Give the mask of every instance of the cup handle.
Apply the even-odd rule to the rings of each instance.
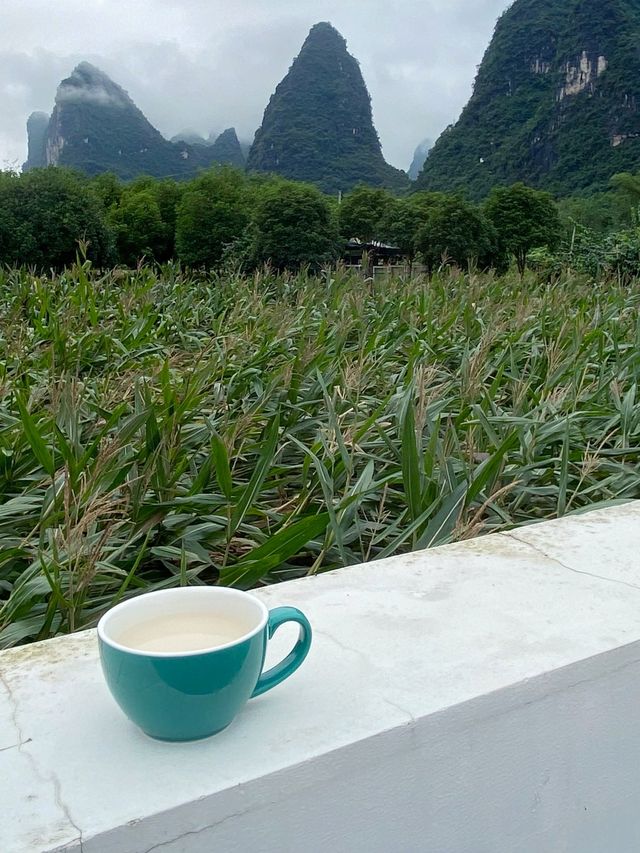
[[[282,661],[261,675],[251,697],[256,697],[276,686],[295,672],[307,656],[311,644],[312,632],[310,623],[301,611],[293,607],[286,606],[275,608],[269,612],[268,627],[268,638],[271,639],[277,629],[282,625],[288,622],[296,622],[300,627],[299,637],[293,649]]]

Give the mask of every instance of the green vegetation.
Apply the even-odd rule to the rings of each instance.
[[[339,202],[321,194],[315,186],[285,180],[276,176],[250,175],[230,167],[214,167],[188,182],[142,177],[125,184],[109,172],[90,179],[66,169],[32,170],[22,175],[0,172],[0,263],[33,266],[36,270],[62,269],[74,260],[80,242],[84,244],[87,257],[103,268],[118,263],[131,268],[143,263],[162,264],[174,259],[191,268],[254,270],[265,264],[294,271],[305,265],[315,271],[339,258],[346,241],[355,236],[365,242],[379,240],[397,246],[410,266],[421,261],[430,273],[445,265],[505,271],[514,258],[521,273],[535,249],[535,265],[557,270],[567,264],[594,275],[613,270],[622,275],[634,275],[638,264],[633,255],[640,190],[640,177],[630,174],[614,175],[611,192],[591,198],[574,197],[556,205],[548,194],[517,184],[509,188],[497,188],[484,205],[473,204],[460,195],[418,191],[402,199],[381,188],[358,186]]]
[[[560,240],[560,218],[552,197],[545,193],[531,189],[520,183],[509,187],[500,187],[493,190],[485,206],[485,213],[494,228],[498,253],[504,256],[514,255],[521,276],[524,272],[529,254],[533,248],[554,248]]]
[[[66,170],[47,169],[33,171],[20,176],[0,172],[0,263],[17,265],[24,264],[42,268],[61,268],[74,261],[78,248],[78,240],[87,243],[89,257],[102,264],[109,263],[114,257],[111,233],[99,200],[93,195],[87,182]]]
[[[320,23],[313,27],[288,73],[277,87],[265,111],[262,126],[257,132],[247,162],[248,170],[279,174],[286,178],[313,183],[326,192],[347,191],[359,183],[399,190],[408,188],[409,181],[405,173],[387,164],[383,157],[379,140],[373,123],[370,98],[357,61],[348,53],[345,40],[329,23]]]
[[[452,191],[463,190],[476,200],[486,197],[493,187],[523,181],[562,197],[581,192],[605,191],[612,174],[636,168],[640,158],[640,57],[636,46],[640,37],[640,13],[636,0],[602,0],[598,3],[581,0],[518,0],[498,20],[494,36],[479,69],[472,96],[458,122],[443,133],[431,152],[417,183],[420,189]]]
[[[340,231],[345,238],[355,237],[364,242],[382,238],[399,248],[411,265],[418,254],[430,274],[441,264],[453,263],[464,268],[477,263],[481,268],[495,267],[502,270],[508,268],[510,258],[514,256],[520,273],[524,272],[529,252],[533,249],[553,249],[561,241],[562,227],[557,207],[550,194],[518,184],[511,187],[496,188],[483,207],[475,205],[460,195],[420,192],[405,198],[395,198],[383,189],[359,186],[346,195],[339,209]]]
[[[520,184],[495,190],[483,206],[471,203],[462,196],[420,191],[400,199],[384,189],[358,186],[338,202],[311,185],[288,181],[278,177],[250,174],[228,167],[214,167],[188,182],[142,177],[125,184],[109,172],[92,178],[64,169],[33,170],[21,175],[0,172],[0,263],[30,266],[39,271],[60,270],[73,261],[81,242],[88,258],[101,268],[119,264],[132,268],[142,263],[160,264],[175,260],[192,269],[228,269],[249,272],[270,263],[274,269],[295,271],[304,266],[316,271],[339,258],[348,239],[377,240],[397,246],[411,269],[416,261],[423,264],[429,274],[447,265],[505,272],[513,259],[521,272],[532,258],[537,268],[557,273],[567,265],[596,276],[610,273],[629,278],[640,264],[634,253],[640,238],[637,231],[640,177],[627,173],[613,177],[609,193],[566,199],[557,206],[547,193]]]
[[[179,257],[186,265],[212,267],[220,263],[225,247],[241,237],[249,222],[249,194],[242,174],[228,169],[208,173],[196,179],[185,187],[177,213],[176,228],[176,248]]]
[[[366,243],[379,238],[385,229],[386,221],[391,209],[394,199],[386,190],[365,186],[358,186],[346,195],[339,208],[339,221],[341,233],[349,239],[355,238]]]
[[[461,198],[453,196],[445,198],[431,207],[424,223],[419,228],[416,239],[416,245],[420,252],[430,275],[439,264],[452,262],[463,268],[476,263],[485,266],[491,265],[491,259],[496,253],[496,235],[493,227],[479,208]]]
[[[102,267],[118,263],[132,268],[142,262],[161,263],[175,259],[192,268],[215,268],[227,263],[249,269],[271,262],[278,268],[319,267],[338,258],[341,247],[334,204],[314,186],[285,181],[279,177],[250,176],[230,167],[213,167],[188,183],[142,177],[126,185],[108,172],[90,179],[69,170],[51,167],[18,175],[0,172],[0,263],[32,266],[38,270],[61,269],[75,260],[79,243],[85,243],[88,257]]]
[[[636,396],[640,371],[640,287],[566,274],[550,284],[533,277],[447,274],[427,280],[372,282],[338,271],[323,277],[183,275],[176,267],[97,273],[85,261],[52,278],[9,269],[0,273],[0,640],[2,647],[92,625],[112,603],[141,591],[181,584],[222,583],[247,588],[561,515],[604,502],[640,497],[640,407]]]
[[[392,199],[385,209],[383,218],[380,223],[380,235],[390,244],[398,247],[408,262],[411,269],[418,250],[417,243],[419,230],[428,215],[429,207],[420,208],[420,195],[412,195],[409,199]]]
[[[314,268],[333,263],[339,255],[340,250],[338,229],[331,208],[326,199],[315,187],[284,181],[275,181],[266,186],[257,203],[254,221],[255,235],[252,249],[253,263],[272,264],[277,270],[297,269],[303,266]]]
[[[107,209],[107,219],[115,234],[119,260],[129,266],[135,266],[142,258],[149,258],[161,262],[171,259],[175,251],[175,242],[177,207],[182,194],[180,185],[170,180],[159,181],[149,178],[139,178],[131,184],[119,187],[112,187],[117,194]],[[106,186],[103,178],[101,186]]]
[[[110,604],[141,591],[185,582],[255,586],[559,515],[602,502],[640,496],[638,433],[640,230],[635,224],[640,182],[634,174],[617,175],[603,205],[619,230],[589,230],[596,206],[586,198],[558,208],[547,194],[519,185],[495,190],[483,207],[443,193],[415,193],[402,200],[379,188],[357,187],[338,205],[312,186],[218,167],[186,183],[142,177],[126,185],[109,173],[90,180],[64,169],[34,170],[21,176],[0,172],[0,262],[24,267],[0,272],[0,647],[91,625]],[[344,237],[390,240],[425,264],[430,277],[377,282],[350,275],[334,263]],[[461,273],[461,269],[505,269],[512,255],[521,275]]]

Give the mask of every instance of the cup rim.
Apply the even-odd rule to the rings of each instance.
[[[223,651],[234,647],[245,642],[260,633],[266,626],[269,616],[268,608],[260,599],[243,591],[225,587],[179,587],[142,593],[117,604],[106,611],[97,623],[97,633],[99,640],[112,648],[127,654],[161,659],[191,657]],[[151,597],[178,597],[187,592],[193,594],[195,590],[199,594],[206,594],[211,596],[241,599],[250,599],[262,612],[260,622],[255,628],[229,643],[195,650],[170,652],[148,651],[132,648],[119,643],[107,635],[108,623],[114,614],[130,608],[139,603],[142,598]]]

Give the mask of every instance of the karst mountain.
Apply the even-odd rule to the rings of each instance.
[[[613,173],[640,170],[640,3],[636,0],[517,0],[498,20],[494,35],[478,71],[473,93],[458,122],[443,133],[430,153],[416,184],[419,189],[454,191],[460,189],[477,199],[483,197],[496,185],[522,181],[560,195],[606,189]]]
[[[247,168],[255,171],[276,173],[287,178],[314,183],[326,192],[346,191],[360,183],[397,189],[408,185],[407,176],[385,162],[372,117],[371,101],[358,62],[348,52],[346,42],[337,30],[328,23],[319,23],[312,28],[293,64],[271,97],[248,157]]]
[[[161,178],[165,177],[186,178],[215,163],[243,163],[244,159],[234,129],[227,130],[214,144],[190,144],[182,140],[169,141],[151,124],[126,92],[104,72],[87,62],[81,62],[58,87],[51,118],[41,113],[32,114],[27,125],[29,144],[25,169],[53,165],[70,166],[91,175],[111,171],[126,181],[143,174]]]

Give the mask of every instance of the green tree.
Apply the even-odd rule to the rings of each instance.
[[[124,185],[114,173],[106,172],[91,179],[89,184],[92,191],[99,199],[106,210],[108,210],[113,206],[118,204],[123,193]]]
[[[157,258],[161,261],[169,260],[175,256],[175,243],[177,216],[177,211],[183,195],[184,185],[173,179],[156,180],[152,179],[154,195],[159,208],[163,224],[165,237],[163,249],[159,251]]]
[[[590,196],[574,196],[558,201],[558,208],[563,234],[570,238],[576,226],[581,226],[602,235],[630,226],[634,219],[634,213],[638,205],[631,202],[624,194],[617,192],[598,193]]]
[[[287,181],[274,181],[264,187],[255,212],[253,223],[255,229],[254,258],[257,263],[269,262],[278,269],[295,269],[305,265],[316,268],[336,258],[339,244],[338,230],[327,199],[315,187]]]
[[[375,239],[380,239],[383,228],[383,224],[395,200],[386,190],[363,186],[359,186],[344,197],[339,209],[339,222],[340,232],[346,240],[355,238],[365,242],[369,242]]]
[[[159,206],[151,190],[134,191],[128,188],[124,192],[119,204],[111,210],[110,219],[115,231],[119,258],[121,262],[129,266],[134,266],[143,258],[160,260],[159,256],[165,247],[166,233]]]
[[[411,270],[416,253],[419,228],[425,223],[425,216],[421,210],[408,199],[393,199],[382,220],[380,235],[384,240],[398,247],[408,261]]]
[[[611,179],[611,186],[620,194],[627,197],[630,203],[637,207],[640,203],[640,176],[627,172],[615,174]]]
[[[619,215],[617,223],[618,227],[628,226],[632,224],[638,224],[640,209],[640,174],[632,174],[628,172],[615,174],[610,181],[613,192],[606,194],[605,198],[609,198]]]
[[[603,268],[610,275],[615,275],[618,280],[628,283],[638,279],[640,275],[640,228],[636,227],[631,229],[627,229],[607,236],[603,242]]]
[[[407,200],[415,210],[419,212],[422,221],[425,222],[435,208],[449,200],[452,196],[443,192],[422,191],[413,193],[408,196]]]
[[[181,201],[185,185],[171,178],[159,179],[147,176],[135,179],[130,186],[133,191],[147,191],[151,192],[158,206],[164,230],[164,244],[156,248],[156,258],[161,261],[169,260],[175,254],[175,236],[177,216],[177,209]]]
[[[561,237],[561,225],[558,210],[552,196],[545,192],[528,187],[521,182],[508,187],[498,187],[493,190],[485,205],[485,214],[495,227],[499,252],[506,255],[514,255],[521,276],[526,268],[527,254],[534,248],[555,248]]]
[[[452,196],[443,199],[431,209],[424,224],[418,230],[417,245],[430,275],[437,265],[443,262],[453,262],[462,267],[474,262],[487,263],[495,249],[496,234],[492,225],[477,206],[457,196]]]
[[[249,195],[242,172],[229,167],[212,169],[187,185],[177,210],[176,227],[176,250],[181,261],[190,266],[214,267],[220,263],[226,248],[240,238],[249,222]]]
[[[99,186],[99,190],[106,191],[107,196],[115,199],[109,208],[109,219],[115,231],[120,261],[132,267],[143,257],[160,262],[165,262],[173,257],[175,250],[176,211],[181,195],[181,186],[171,179],[160,180],[147,176],[138,179],[120,189],[119,196],[112,192],[108,183]],[[93,183],[95,187],[97,179]]]
[[[417,192],[406,198],[391,198],[381,221],[380,232],[382,239],[400,248],[408,261],[411,270],[417,252],[418,235],[421,227],[425,225],[436,208],[446,202],[449,198],[446,194],[438,192]]]
[[[81,242],[87,245],[87,257],[100,264],[110,263],[113,258],[113,239],[100,201],[91,190],[87,181],[70,170],[50,167],[45,169],[35,169],[19,176],[15,175],[5,176],[0,182],[0,262],[15,265],[32,265],[41,269],[53,268],[60,269],[74,262]]]

